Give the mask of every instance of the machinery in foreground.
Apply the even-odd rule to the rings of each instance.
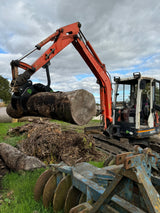
[[[157,169],[158,158],[149,148],[143,149],[136,145],[134,152],[129,152],[117,155],[116,160],[116,165],[100,168],[95,167],[87,163],[80,163],[72,167],[63,164],[53,164],[49,170],[47,170],[39,177],[35,186],[34,195],[36,201],[40,200],[41,196],[43,196],[43,204],[46,208],[53,204],[53,209],[55,213],[63,209],[65,213],[82,213],[86,212],[93,213],[100,212],[119,213],[117,212],[126,213],[142,213],[146,212],[153,213],[160,213],[160,178],[152,175],[150,170]]]

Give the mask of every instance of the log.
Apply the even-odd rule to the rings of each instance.
[[[81,89],[82,90],[77,90],[69,92],[52,92],[54,93],[46,92],[40,92],[30,97],[27,103],[27,112],[24,112],[23,115],[41,116],[48,117],[55,119],[62,120],[67,122],[76,124],[80,125],[84,125],[88,123],[96,113],[96,106],[94,97],[92,94],[85,90]],[[17,115],[16,116],[21,114],[21,113],[20,109],[17,114],[16,113],[14,109],[14,113],[11,113],[12,110],[8,108],[7,113],[13,118],[15,113]]]
[[[17,109],[14,109],[11,104],[12,103],[9,103],[6,109],[7,114],[11,117],[14,118],[20,118],[24,115],[24,111],[22,107],[18,105],[17,104]]]
[[[25,171],[32,170],[38,168],[46,167],[45,166],[45,164],[41,162],[38,158],[30,156],[25,155],[24,153],[19,151],[19,150],[12,146],[8,144],[4,143],[0,143],[0,155],[3,160],[4,161],[6,166],[10,169],[14,171],[25,170]]]
[[[6,113],[6,107],[0,107],[0,123],[11,123],[12,122],[12,118]]]

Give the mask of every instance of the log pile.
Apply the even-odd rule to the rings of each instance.
[[[11,117],[15,118],[19,118],[25,115],[42,116],[64,121],[80,125],[84,125],[88,123],[96,113],[96,106],[94,97],[92,94],[85,90],[81,89],[82,90],[77,90],[69,92],[55,92],[51,93],[47,92],[40,92],[30,97],[27,102],[26,106],[26,110],[23,110],[23,108],[19,106],[17,106],[17,110],[13,109],[11,105],[10,104],[7,108],[7,112]]]

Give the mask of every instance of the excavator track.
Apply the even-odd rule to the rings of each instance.
[[[119,139],[121,140],[115,139],[113,139],[101,134],[92,134],[93,138],[95,139],[96,147],[101,149],[110,154],[115,155],[120,154],[118,153],[128,152],[132,151],[134,146],[137,145],[141,146],[143,148],[150,148],[155,152],[159,154],[160,154],[160,137],[153,137],[142,139],[137,139],[131,140],[124,138]]]
[[[120,140],[113,139],[109,138],[104,135],[98,134],[94,134],[93,137],[95,139],[96,147],[101,149],[105,151],[114,155],[118,154],[122,152],[126,152],[134,150],[133,149],[133,145],[127,140],[125,138]]]
[[[156,152],[160,154],[160,136],[158,135],[154,135],[150,137],[146,138],[134,139],[136,138],[114,138],[110,137],[107,135],[103,134],[103,130],[102,126],[96,126],[92,127],[86,127],[84,130],[85,134],[93,136],[93,137],[95,140],[95,146],[100,149],[103,150],[109,154],[113,155],[114,156],[121,153],[133,151],[134,146],[137,145],[141,146],[143,148],[150,148],[155,152]]]

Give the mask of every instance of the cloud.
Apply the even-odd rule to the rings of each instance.
[[[0,51],[0,75],[11,79],[10,62],[11,60],[19,58],[31,49],[38,43],[61,27],[75,22],[80,21],[82,25],[81,29],[94,48],[96,52],[112,76],[117,74],[121,76],[128,75],[132,75],[132,72],[137,70],[147,75],[151,75],[159,79],[160,58],[159,60],[160,52],[159,48],[160,44],[160,2],[157,0],[152,1],[148,0],[137,0],[133,1],[121,0],[99,0],[80,0],[59,0],[55,1],[51,0],[39,1],[21,0],[10,1],[2,0],[0,11],[0,16],[1,20],[0,25],[0,49],[4,51]],[[99,89],[96,80],[92,73],[78,53],[71,44],[54,58],[50,67],[53,86],[58,90],[68,91],[73,89],[84,88],[94,93],[99,94]],[[42,69],[32,76],[32,81],[46,83],[46,78],[45,71]],[[32,64],[46,48],[42,48],[40,52],[36,51],[32,56],[24,61]],[[76,76],[84,74],[84,78],[78,80]]]

